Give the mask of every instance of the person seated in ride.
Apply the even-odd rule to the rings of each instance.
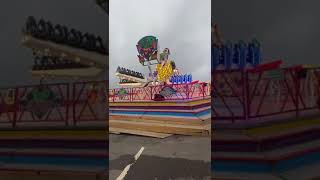
[[[173,61],[169,60],[170,50],[167,48],[165,48],[163,52],[163,53],[160,54],[160,63],[158,64],[156,68],[157,80],[161,83],[167,84],[171,84],[170,79],[174,73],[174,67],[175,65]]]

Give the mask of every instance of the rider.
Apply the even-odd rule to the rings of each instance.
[[[160,54],[160,62],[157,66],[156,68],[157,76],[157,80],[162,83],[169,84],[171,84],[170,79],[174,73],[175,65],[173,61],[169,60],[170,50],[167,48],[166,48],[162,51],[164,52]]]

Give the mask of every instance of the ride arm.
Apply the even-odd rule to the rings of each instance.
[[[216,24],[214,24],[213,27],[213,33],[214,37],[213,44],[219,47],[223,46],[222,45],[222,38],[221,33],[219,29],[219,26]]]

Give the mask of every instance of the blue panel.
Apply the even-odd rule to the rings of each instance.
[[[212,54],[213,60],[212,61],[213,69],[216,69],[219,63],[220,55],[220,51],[219,53],[220,49],[214,46],[212,49]]]
[[[178,76],[178,80],[179,78],[178,83],[181,84],[182,82],[182,76]]]
[[[189,82],[188,75],[186,74],[184,75],[185,83],[188,83]]]
[[[255,66],[261,63],[261,52],[260,47],[256,47],[255,45],[254,50],[254,66]]]
[[[224,44],[224,47],[223,45],[221,49],[222,55],[221,53],[222,58],[221,65],[224,65],[222,66],[226,68],[227,66],[227,48]]]
[[[235,44],[234,47],[234,51],[233,64],[237,65],[238,67],[240,64],[240,49],[238,44]]]
[[[291,169],[297,168],[304,165],[309,165],[313,163],[319,163],[320,161],[320,152],[312,152],[314,153],[310,153],[297,157],[296,157],[277,163],[276,168],[277,171],[279,172],[283,172],[288,170]]]
[[[212,69],[216,69],[219,65],[223,65],[225,69],[230,69],[232,65],[236,65],[238,69],[239,68],[243,68],[245,67],[247,63],[252,65],[255,66],[261,63],[261,51],[259,42],[256,40],[251,41],[253,42],[248,43],[248,44],[243,41],[239,41],[238,43],[233,44],[229,42],[228,42],[220,48],[215,46],[212,46],[212,57],[211,55],[212,64],[211,62]]]
[[[218,65],[224,65],[225,63],[224,54],[223,47],[221,48],[219,48],[219,60]]]
[[[87,167],[107,167],[107,156],[105,159],[100,157],[100,158],[77,157],[73,157],[53,156],[12,156],[10,157],[4,157],[0,158],[3,160],[3,158],[9,159],[11,160],[6,160],[5,163],[16,164],[28,164],[33,165],[40,164],[61,165],[68,165],[76,167],[82,167],[80,166]]]
[[[278,172],[279,173],[298,168],[306,165],[310,165],[318,163],[320,163],[320,152],[313,152],[300,156],[291,158],[287,160],[280,161],[273,165],[271,164],[260,162],[262,163],[256,162],[252,162],[230,161],[214,161],[211,165],[212,171],[226,171],[233,172],[231,171],[238,172],[256,172],[254,173],[260,172],[264,172],[269,173],[272,171]]]
[[[247,48],[246,44],[242,41],[239,42],[240,52],[240,68],[242,69],[244,68],[246,64],[247,52]]]
[[[227,43],[226,46],[226,68],[229,69],[231,68],[233,57],[233,48],[231,43]]]
[[[212,111],[208,110],[204,111],[197,114],[190,112],[191,113],[185,112],[140,112],[129,111],[113,110],[109,110],[110,113],[116,114],[120,114],[143,115],[162,115],[167,116],[165,115],[174,116],[184,116],[191,117],[203,115],[210,113]]]
[[[248,51],[247,58],[246,62],[252,65],[254,65],[254,48],[252,43],[249,43],[248,46]]]

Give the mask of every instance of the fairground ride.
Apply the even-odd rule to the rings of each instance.
[[[177,67],[174,61],[169,59],[170,51],[168,48],[165,48],[161,54],[158,39],[153,36],[145,36],[139,40],[136,46],[137,47],[139,63],[143,66],[147,67],[149,73],[146,75],[140,72],[121,67],[118,67],[115,74],[119,79],[119,86],[124,87],[142,87],[158,85],[164,83],[168,85],[171,84],[180,84],[195,83],[195,81],[192,81],[192,77],[191,74],[182,74],[180,70]],[[154,65],[156,66],[154,70],[152,70]],[[161,79],[162,76],[167,78],[164,78]]]
[[[106,71],[107,67],[108,50],[106,41],[100,36],[88,32],[84,33],[76,29],[67,27],[61,24],[55,24],[49,21],[42,19],[37,20],[34,16],[29,16],[23,29],[22,45],[28,48],[32,49],[34,60],[33,66],[30,71],[33,76],[38,76],[42,78],[52,77],[55,78],[65,77],[70,78],[94,78],[100,76]],[[97,0],[96,3],[104,12],[108,13],[108,1]]]

